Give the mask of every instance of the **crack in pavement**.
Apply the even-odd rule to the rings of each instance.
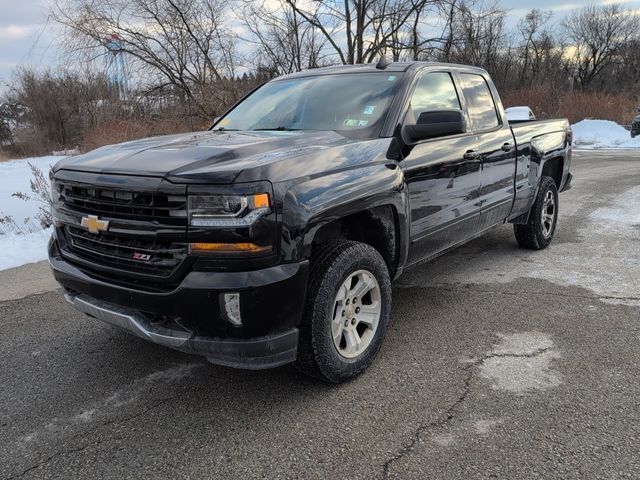
[[[471,391],[471,386],[474,375],[473,368],[481,365],[486,361],[493,358],[532,358],[543,354],[552,350],[552,347],[543,347],[527,353],[492,353],[486,354],[463,367],[463,370],[466,374],[463,384],[462,392],[458,397],[447,409],[443,418],[424,424],[419,424],[411,436],[411,440],[407,443],[394,455],[385,461],[382,467],[382,478],[385,479],[389,478],[390,470],[392,464],[400,460],[409,453],[413,451],[415,447],[418,443],[424,432],[436,428],[440,428],[448,424],[455,416],[456,409],[464,402]]]
[[[124,418],[119,418],[106,421],[77,435],[70,437],[71,440],[84,438],[93,432],[107,426],[113,425],[130,421],[143,416],[169,402],[178,398],[179,394],[166,398],[134,414]],[[21,472],[5,478],[1,480],[14,480],[22,477],[32,471],[46,465],[59,456],[66,456],[71,455],[86,449],[91,446],[98,445],[106,441],[106,438],[102,438],[96,441],[92,441],[75,448],[65,449],[55,452],[45,459],[27,468]]]
[[[47,464],[57,457],[70,455],[81,451],[91,446],[100,444],[104,442],[104,439],[99,439],[101,440],[94,441],[72,449],[59,451],[55,452],[44,460],[22,471],[21,473],[7,477],[3,480],[12,480],[23,477],[24,475]]]

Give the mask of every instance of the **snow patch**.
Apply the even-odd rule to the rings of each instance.
[[[97,422],[103,422],[118,421],[123,406],[138,402],[140,406],[149,409],[149,402],[156,397],[157,389],[165,391],[165,396],[174,395],[176,388],[168,386],[178,384],[193,373],[195,369],[202,367],[203,363],[199,362],[174,365],[163,370],[156,371],[134,380],[105,398],[96,400],[83,408],[69,418],[62,418],[54,417],[48,423],[20,439],[24,443],[40,436],[50,443],[52,438],[62,438],[70,434],[77,435],[89,428]],[[173,393],[169,392],[169,388],[175,391]],[[164,397],[160,396],[159,401]]]
[[[432,441],[439,446],[446,447],[451,446],[455,444],[455,436],[450,433],[443,433],[439,434],[432,435]]]
[[[613,230],[617,233],[637,240],[639,234],[638,229],[640,226],[640,209],[636,206],[640,206],[640,187],[634,187],[617,196],[612,204],[608,206],[599,208],[595,210],[590,214],[590,218],[593,222],[595,229]]]
[[[40,203],[33,200],[26,201],[12,196],[17,192],[31,194],[30,185],[32,174],[29,163],[43,171],[46,179],[50,168],[63,156],[48,156],[0,162],[0,217],[11,217],[16,225],[5,223],[0,234],[0,270],[17,267],[27,263],[37,262],[47,258],[47,244],[53,229],[43,230],[36,218]]]
[[[479,420],[474,423],[474,429],[476,434],[481,435],[486,435],[490,434],[495,427],[503,423],[503,419],[487,419]]]
[[[39,203],[34,201],[27,201],[11,196],[17,192],[31,194],[30,186],[30,182],[32,175],[29,163],[43,171],[44,175],[48,180],[48,173],[51,167],[59,160],[64,157],[56,156],[48,156],[46,157],[40,157],[0,162],[0,216],[11,216],[17,223],[21,225],[25,223],[25,219],[34,219],[39,207]]]
[[[79,414],[75,417],[76,420],[82,422],[90,422],[97,410],[93,409],[89,409],[91,410],[86,410]]]
[[[601,120],[584,120],[573,125],[572,127],[574,138],[574,147],[582,149],[598,149],[621,148],[640,148],[640,137],[631,138],[630,132],[623,127],[613,121]]]
[[[24,234],[11,233],[5,234],[0,234],[0,265],[0,271],[20,266],[29,263],[38,262],[47,259],[47,245],[52,233],[53,227],[40,231]]]

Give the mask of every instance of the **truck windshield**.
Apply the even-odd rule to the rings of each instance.
[[[346,134],[352,133],[359,137],[372,137],[377,128],[380,128],[401,75],[396,72],[391,73],[370,73],[327,75],[271,81],[261,87],[235,107],[215,125],[214,130],[238,130],[242,131],[261,130],[325,130],[342,131]]]

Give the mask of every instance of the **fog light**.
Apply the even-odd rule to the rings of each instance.
[[[240,294],[236,292],[237,293],[225,293],[220,295],[221,309],[224,317],[231,323],[235,326],[240,326],[242,325],[240,309]]]

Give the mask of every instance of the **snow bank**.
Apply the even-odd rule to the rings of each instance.
[[[52,232],[52,228],[44,230],[40,230],[36,232],[24,234],[9,233],[0,235],[0,271],[20,266],[29,263],[41,261],[47,259],[47,244]]]
[[[11,268],[24,264],[46,259],[46,246],[52,230],[42,230],[35,217],[40,206],[39,202],[31,200],[27,201],[12,197],[13,193],[20,192],[31,195],[30,182],[32,175],[29,163],[42,170],[47,180],[49,168],[59,160],[62,156],[49,156],[16,160],[4,162],[0,162],[0,217],[10,216],[23,232],[11,231],[0,235],[0,270]],[[10,228],[4,225],[4,229]]]
[[[640,148],[640,136],[632,139],[629,132],[623,127],[614,122],[605,120],[584,120],[573,125],[572,126],[574,137],[574,147],[581,149],[597,149],[620,148]]]
[[[0,162],[0,216],[11,216],[15,222],[21,225],[28,219],[34,219],[40,205],[35,201],[26,201],[12,196],[15,192],[20,192],[31,195],[30,182],[32,175],[29,163],[42,170],[47,180],[48,178],[48,173],[52,165],[56,163],[62,157],[58,156],[50,156],[46,157],[29,158],[4,162]]]

